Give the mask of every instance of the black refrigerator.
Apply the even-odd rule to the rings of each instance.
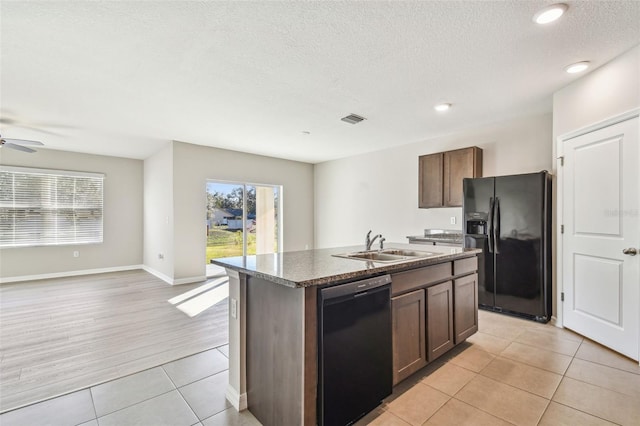
[[[481,178],[464,178],[463,183],[464,198],[463,205],[463,222],[464,246],[483,250],[478,259],[478,300],[480,308],[514,315],[542,322],[550,321],[551,312],[551,179],[547,171],[537,173]]]

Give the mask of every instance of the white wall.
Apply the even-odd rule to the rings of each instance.
[[[14,280],[18,278],[92,270],[138,266],[142,263],[143,205],[143,161],[137,160],[42,149],[32,155],[3,148],[0,163],[5,165],[92,172],[105,174],[104,187],[104,242],[100,244],[12,248],[0,249],[0,279]],[[80,255],[77,259],[73,257],[73,251],[79,251]]]
[[[553,97],[553,169],[556,169],[557,138],[568,133],[636,108],[640,107],[640,45],[635,47],[604,65],[556,92]],[[557,276],[554,271],[553,294],[553,314],[557,317]],[[555,249],[552,268],[555,272],[560,256]],[[554,185],[554,205],[557,205],[557,191]],[[554,210],[554,223],[557,223],[558,212]],[[554,242],[557,237],[554,226]]]
[[[172,281],[174,274],[174,245],[173,180],[173,145],[169,142],[164,148],[144,161],[144,265],[157,275],[168,281]],[[163,259],[159,259],[159,255],[163,255]]]
[[[315,217],[316,247],[320,248],[364,243],[365,234],[370,229],[385,236],[388,242],[407,242],[405,236],[421,234],[424,228],[449,229],[461,229],[461,208],[418,209],[418,156],[443,151],[470,146],[477,146],[483,149],[483,175],[488,176],[534,172],[551,169],[552,131],[552,119],[550,114],[532,117],[523,118],[433,139],[363,155],[317,164],[315,168]],[[456,217],[456,225],[450,225],[451,216]]]
[[[640,103],[640,46],[637,46],[627,52],[555,93],[553,97],[553,133],[555,138],[569,132],[603,120],[638,107]]]
[[[145,205],[145,219],[153,224],[148,227],[147,232],[158,232],[164,235],[154,235],[155,241],[168,241],[173,238],[173,274],[169,275],[169,269],[163,269],[175,283],[196,280],[205,276],[206,260],[206,183],[208,179],[279,185],[283,186],[282,200],[283,204],[283,247],[285,251],[302,250],[306,247],[312,248],[314,243],[313,232],[313,165],[309,164],[178,142],[172,142],[173,168],[163,173],[172,173],[172,188],[166,188],[166,194],[173,193],[173,204],[172,231],[158,224],[166,217],[150,210],[152,204],[158,205],[160,200]],[[156,257],[159,244],[145,245],[145,263]],[[163,167],[159,166],[157,170],[149,173],[150,178],[162,172]],[[145,236],[145,240],[151,240],[152,236]],[[171,261],[165,257],[165,263]],[[150,163],[149,167],[156,167]]]

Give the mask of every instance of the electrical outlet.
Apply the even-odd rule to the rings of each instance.
[[[163,253],[159,253],[158,255],[158,259],[163,260],[164,258],[164,257]]]
[[[230,305],[231,317],[233,318],[237,318],[237,300],[233,298],[231,298],[230,301]]]
[[[450,224],[455,225],[456,223],[456,217],[454,216],[452,217],[450,217]]]
[[[79,256],[79,251],[75,251],[74,250],[73,255],[74,258],[78,258]]]

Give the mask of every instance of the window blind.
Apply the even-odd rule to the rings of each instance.
[[[74,244],[101,243],[103,239],[103,187],[104,175],[92,173],[0,166],[0,248],[9,247],[40,246]]]

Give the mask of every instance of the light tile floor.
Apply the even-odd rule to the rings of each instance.
[[[356,426],[373,425],[407,426],[412,425],[576,425],[640,425],[640,366],[635,362],[567,330],[485,311],[479,311],[479,332],[443,357],[400,384],[382,405],[359,421]]]
[[[225,396],[228,380],[228,346],[225,345],[128,376],[9,412],[0,415],[0,426],[76,425],[87,426],[119,426],[134,425],[157,426],[227,425],[250,426],[260,424],[248,411],[239,413],[226,401]]]
[[[640,365],[569,331],[507,316],[479,311],[479,331],[464,343],[396,387],[393,394],[379,407],[356,424],[398,426],[421,425],[640,425]],[[0,426],[66,425],[99,426],[147,425],[152,426],[230,425],[253,426],[260,423],[248,412],[237,413],[224,399],[228,377],[228,346],[222,346],[119,379],[0,415]]]

